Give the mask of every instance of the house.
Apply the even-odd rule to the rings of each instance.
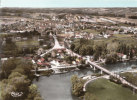
[[[29,39],[27,37],[23,37],[25,38],[23,38],[21,39],[25,41]]]
[[[127,55],[121,53],[117,53],[118,56],[122,61],[127,60]]]
[[[38,62],[37,63],[37,64],[42,66],[43,64],[44,63]]]
[[[33,59],[30,57],[24,57],[24,59],[31,60]]]
[[[78,58],[76,58],[76,62],[79,63],[80,63],[80,59]]]
[[[55,60],[53,60],[50,62],[51,66],[52,67],[56,67],[60,66],[60,63],[57,61]]]
[[[33,64],[37,64],[36,63],[33,59],[32,62]]]
[[[42,64],[45,66],[50,67],[50,63],[46,63],[48,62]]]
[[[84,37],[80,35],[76,35],[75,37],[76,39],[81,38],[82,38]]]
[[[113,34],[119,34],[119,31],[114,31]]]
[[[52,57],[56,57],[56,52],[54,51],[52,51],[51,54]]]
[[[1,62],[3,63],[9,59],[7,58],[1,58]]]
[[[44,62],[45,60],[46,59],[43,58],[39,59],[39,62]]]
[[[1,58],[1,61],[5,61],[9,59],[7,58]]]
[[[43,48],[39,48],[37,52],[38,55],[42,55],[40,54],[44,53],[44,49]]]
[[[38,41],[44,41],[44,39],[38,39]]]
[[[47,45],[43,45],[43,47],[47,47]]]
[[[76,65],[77,64],[76,61],[72,61],[72,64]]]
[[[111,35],[105,34],[104,33],[104,38],[109,38],[110,36]]]
[[[21,41],[21,37],[16,37],[16,41]]]

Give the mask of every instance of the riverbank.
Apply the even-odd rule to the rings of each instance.
[[[69,73],[59,74],[51,75],[50,77],[42,76],[39,78],[39,81],[34,80],[33,83],[37,85],[38,87],[38,91],[39,91],[41,95],[44,100],[79,100],[79,98],[73,95],[72,94],[71,88],[72,86],[70,79],[71,81],[71,76],[74,75],[78,75],[76,76],[80,77],[92,74],[95,73],[92,70],[88,69],[83,69],[85,70],[80,70],[68,72]]]
[[[73,71],[81,70],[89,68],[89,65],[83,64],[84,65],[79,64],[81,65],[73,65],[68,67],[64,65],[65,66],[60,67],[56,67],[52,68],[54,67],[50,68],[43,68],[36,70],[31,70],[35,75],[36,77],[43,76],[48,76],[58,74],[62,74],[67,73]]]
[[[87,76],[81,78],[83,79],[75,77],[73,75],[72,79],[75,80],[78,82],[73,82],[72,80],[72,85],[73,83],[72,87],[73,86],[72,89],[74,92],[73,94],[81,98],[85,97],[85,93],[89,92],[88,91],[87,88],[88,90],[87,86],[90,84],[95,83],[93,82],[99,79],[106,78],[108,80],[109,79],[107,76],[107,78],[104,76],[97,77],[93,77],[89,75]],[[136,86],[137,82],[136,84],[137,81],[137,77],[136,79],[137,75],[137,71],[136,73],[131,72],[133,73],[131,73],[127,72],[129,73],[124,73],[120,74],[121,77],[131,83],[131,84]],[[124,83],[122,85],[122,81],[118,79],[116,79],[112,76],[110,76],[110,81],[114,82],[114,83],[123,87],[123,88],[126,87],[130,90],[130,89],[133,90],[133,94],[135,94],[136,91],[134,87],[134,89],[129,86],[128,85]],[[85,83],[83,83],[83,92],[82,89],[80,89],[82,83],[80,82],[82,82],[85,81]],[[80,94],[79,94],[75,94],[78,92],[79,93],[79,91],[81,91]],[[93,99],[90,99],[92,100],[97,99],[93,97]],[[90,100],[89,98],[85,100]],[[100,82],[103,84],[105,83]],[[81,80],[79,81],[76,80]],[[75,88],[78,87],[80,88]],[[123,100],[125,99],[120,99]],[[100,98],[99,100],[101,100]],[[104,100],[106,100],[105,98]]]
[[[34,75],[32,75],[34,74],[29,71],[33,69],[33,65],[27,60],[23,59],[11,58],[13,59],[10,59],[3,63],[1,68],[0,79],[0,99],[3,100],[33,100],[37,99],[42,100],[41,96],[37,90],[37,86],[32,83],[33,79],[34,79]]]
[[[38,91],[39,91],[41,95],[44,100],[79,100],[78,98],[72,95],[71,88],[72,87],[71,83],[70,79],[71,81],[71,76],[76,75],[79,77],[81,77],[89,75],[94,75],[94,72],[98,72],[98,70],[94,71],[90,68],[81,70],[74,71],[68,72],[68,73],[52,75],[50,77],[42,76],[39,78],[39,81],[34,80],[33,83],[37,85],[38,87]],[[131,61],[127,62],[121,62],[114,64],[105,65],[104,67],[109,70],[113,72],[117,72],[126,71],[132,68],[133,65],[137,66],[137,62],[135,61]],[[57,91],[59,92],[56,92]]]
[[[122,86],[115,83],[108,81],[110,80],[104,79],[98,79],[93,82],[88,84],[87,87],[87,91],[85,95],[85,100],[97,100],[95,99],[100,100],[129,100],[130,97],[130,100],[136,100],[137,98],[137,94],[135,94],[133,95],[132,91],[130,89],[122,87]]]

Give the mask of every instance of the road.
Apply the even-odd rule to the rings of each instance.
[[[84,59],[86,59],[87,62],[91,65],[97,68],[98,69],[99,69],[104,72],[111,76],[112,76],[118,79],[124,84],[126,84],[131,87],[137,90],[137,86],[134,85],[128,82],[117,74],[114,73],[106,69],[105,68],[98,65],[96,64],[98,63],[92,62],[88,59],[87,59],[84,57],[83,57],[80,55],[76,53],[71,50],[68,49],[63,46],[60,45],[58,41],[56,36],[54,35],[53,34],[54,41],[55,43],[53,48],[49,50],[45,53],[40,55],[42,57],[46,54],[52,51],[52,50],[59,49],[66,49],[67,53],[68,51],[69,53],[74,55],[75,56],[80,57]]]
[[[61,46],[58,41],[56,36],[54,35],[53,34],[54,42],[54,47],[48,50],[47,52],[40,55],[42,57],[46,54],[51,52],[52,51],[56,49],[64,49],[64,46]]]
[[[84,93],[86,90],[86,86],[91,82],[98,79],[103,78],[109,79],[109,75],[103,75],[105,76],[96,77],[89,80],[84,84],[83,89]]]

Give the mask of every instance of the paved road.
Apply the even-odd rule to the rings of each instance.
[[[58,41],[56,36],[54,35],[53,34],[54,42],[54,47],[47,51],[47,52],[40,55],[42,57],[46,54],[51,52],[52,51],[56,49],[64,49],[64,47],[60,45]]]
[[[83,89],[84,93],[86,90],[86,86],[91,82],[98,79],[103,78],[109,79],[109,75],[103,75],[105,76],[96,77],[89,80],[84,84]]]
[[[97,68],[98,69],[99,69],[104,72],[107,73],[107,74],[112,76],[120,80],[122,80],[120,81],[124,84],[126,84],[131,87],[137,90],[137,86],[134,85],[128,82],[124,79],[118,75],[106,69],[105,68],[98,65],[94,62],[92,62],[88,59],[85,60],[91,65]],[[48,53],[55,49],[61,49],[65,48],[67,52],[70,52],[68,53],[75,55],[73,56],[82,57],[84,59],[86,58],[84,57],[83,57],[80,55],[74,52],[73,51],[66,48],[60,45],[58,41],[56,36],[54,34],[53,36],[55,44],[53,48],[47,51],[46,53],[40,55],[43,56]]]
[[[98,69],[99,69],[104,72],[107,73],[107,74],[112,76],[120,80],[122,80],[120,81],[124,84],[126,84],[131,87],[137,90],[137,86],[134,85],[124,79],[117,74],[114,73],[110,71],[105,68],[98,65],[96,64],[98,63],[92,62],[88,59],[85,60],[91,65],[97,68]],[[86,58],[81,56],[80,55],[75,53],[72,51],[68,49],[67,48],[68,52],[72,53],[76,56],[78,57],[82,57],[84,59]]]
[[[131,87],[137,90],[137,86],[134,85],[124,79],[117,74],[114,73],[108,70],[103,67],[100,66],[93,62],[89,61],[88,60],[89,64],[90,64],[101,70],[106,73],[120,80],[122,80],[120,81],[124,84],[126,84]]]

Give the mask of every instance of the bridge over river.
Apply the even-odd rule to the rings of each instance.
[[[65,48],[68,53],[69,51],[69,53],[74,55],[75,56],[80,57],[87,60],[85,61],[90,64],[88,65],[90,65],[97,69],[101,70],[101,72],[103,72],[118,79],[120,80],[122,84],[125,84],[136,90],[137,90],[137,86],[134,85],[124,79],[117,74],[114,73],[101,66],[94,62],[91,62],[88,58],[84,57],[83,57],[80,55],[76,53],[71,50],[68,49],[63,46],[60,46],[59,42],[58,41],[56,36],[55,35],[53,36],[55,44],[54,47],[45,53],[40,55],[42,56],[40,57],[42,57],[46,54],[52,51],[52,50]]]
[[[121,77],[119,77],[121,76],[110,71],[105,68],[98,65],[94,62],[92,62],[88,60],[88,63],[93,66],[97,68],[98,69],[99,69],[107,74],[116,78],[120,80],[122,84],[125,84],[136,90],[137,90],[137,86],[134,85],[127,81]]]

